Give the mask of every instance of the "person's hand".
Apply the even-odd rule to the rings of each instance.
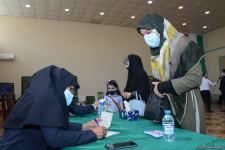
[[[102,126],[99,127],[90,129],[96,134],[97,138],[97,139],[101,139],[105,137],[107,133],[106,128]]]
[[[90,129],[95,128],[99,126],[93,119],[92,121],[90,121],[82,125],[82,129]],[[99,118],[95,119],[99,122],[102,120]]]
[[[96,106],[97,109],[99,105],[99,101],[98,100],[94,100],[96,101],[92,104]]]
[[[131,92],[123,92],[122,95],[125,99],[129,99],[131,96]]]
[[[159,82],[152,82],[153,86],[154,84],[154,89],[153,90],[155,95],[156,95],[161,98],[165,97],[163,96],[167,94],[163,94],[158,91],[158,86]]]

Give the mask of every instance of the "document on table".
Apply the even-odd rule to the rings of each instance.
[[[120,132],[112,131],[107,131],[107,133],[105,137],[109,137],[113,135],[120,134]]]
[[[106,112],[102,112],[101,115],[100,119],[101,117],[101,121],[99,122],[99,126],[103,126],[107,128],[108,129],[111,125],[113,114],[114,113]]]
[[[158,138],[163,136],[163,132],[158,130],[152,130],[148,131],[144,131],[144,133],[152,136]]]

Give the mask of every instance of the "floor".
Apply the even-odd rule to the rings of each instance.
[[[211,136],[214,136],[220,138],[225,139],[225,112],[220,111],[222,110],[221,104],[214,102],[213,101],[212,106],[213,113],[208,113],[207,111],[205,116],[206,120],[206,124],[207,134]],[[0,125],[0,137],[1,137],[3,133],[3,129]],[[1,126],[3,122],[2,117],[3,116],[0,116],[0,124]]]
[[[225,139],[225,112],[220,111],[222,110],[221,104],[214,102],[213,104],[212,102],[212,107],[213,113],[207,113],[207,111],[205,116],[206,120],[206,126],[207,134],[211,136],[215,136],[216,137]]]

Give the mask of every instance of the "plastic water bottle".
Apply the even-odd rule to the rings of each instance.
[[[169,142],[174,141],[175,137],[174,130],[174,119],[171,114],[171,111],[169,110],[165,110],[165,115],[162,120],[163,132],[163,138],[164,140]]]
[[[105,102],[101,103],[99,105],[98,111],[98,115],[102,115],[100,114],[105,111]]]
[[[101,115],[101,104],[99,104],[98,111],[98,115]]]

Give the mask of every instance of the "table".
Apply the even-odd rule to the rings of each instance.
[[[137,121],[131,121],[120,119],[118,113],[113,113],[113,120],[111,126],[108,130],[113,131],[117,131],[121,134],[110,136],[110,137],[95,141],[95,142],[83,145],[72,147],[67,147],[62,150],[81,150],[79,149],[88,150],[105,150],[104,145],[113,143],[124,142],[131,140],[138,144],[138,146],[133,148],[128,148],[131,150],[207,150],[211,149],[225,150],[225,140],[214,137],[212,137],[202,134],[200,134],[181,129],[175,129],[175,137],[176,135],[175,141],[171,142],[167,142],[160,138],[155,138],[148,135],[144,134],[144,131],[149,130],[162,130],[161,124],[157,124],[148,120],[141,118]],[[81,117],[70,117],[70,122],[77,122],[84,123],[93,119],[97,117],[96,113],[91,114]]]

